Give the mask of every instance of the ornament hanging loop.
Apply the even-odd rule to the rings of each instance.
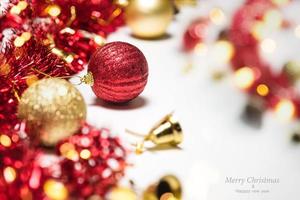
[[[82,76],[77,75],[73,76],[74,75],[69,76],[65,76],[55,77],[58,78],[64,79],[73,78],[77,78],[80,80],[76,83],[77,82],[73,82],[73,84],[78,85],[82,84],[83,83],[88,85],[93,86],[94,82],[93,74],[90,72],[87,73],[87,74],[81,77]],[[32,68],[32,70],[42,75],[43,75],[48,78],[55,78],[35,68]]]
[[[71,80],[72,84],[77,85],[86,84],[90,86],[91,86],[95,83],[94,82],[93,76],[91,72],[88,72],[86,75],[82,76],[77,75],[73,76],[69,76],[57,77],[60,78],[64,78],[62,79],[69,78],[78,78],[77,81],[72,81]]]

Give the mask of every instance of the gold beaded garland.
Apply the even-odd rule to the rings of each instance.
[[[82,121],[86,119],[86,106],[83,98],[79,91],[70,83],[64,79],[56,78],[46,78],[38,81],[34,83],[25,91],[21,97],[18,108],[18,115],[20,119],[25,120],[30,132],[30,135],[39,139],[44,145],[51,146],[55,145],[59,141],[71,135],[79,129]]]

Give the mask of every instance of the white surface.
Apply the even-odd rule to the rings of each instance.
[[[238,0],[228,1],[217,1],[203,1],[198,8],[184,8],[173,22],[169,30],[171,37],[165,40],[153,41],[138,40],[130,36],[130,32],[127,28],[123,28],[110,36],[109,41],[124,41],[134,44],[144,52],[149,64],[149,82],[141,96],[126,107],[111,107],[97,104],[94,95],[89,87],[83,85],[79,87],[85,98],[88,105],[88,121],[97,126],[105,126],[111,129],[123,138],[125,144],[130,144],[134,139],[125,133],[124,129],[127,128],[144,133],[164,115],[174,110],[184,130],[184,141],[181,146],[183,150],[175,150],[152,153],[148,152],[140,156],[130,155],[130,161],[135,166],[128,168],[125,180],[133,179],[140,190],[142,190],[165,174],[175,174],[182,180],[184,191],[184,200],[281,200],[285,198],[292,200],[299,200],[300,196],[300,148],[290,142],[289,137],[294,123],[283,124],[276,120],[271,112],[264,115],[262,129],[251,128],[240,120],[240,115],[246,102],[246,96],[232,85],[232,77],[228,76],[222,82],[213,82],[210,77],[213,67],[209,65],[209,58],[194,58],[194,68],[189,74],[182,74],[183,67],[190,62],[191,57],[184,54],[180,51],[182,34],[191,19],[207,13],[211,7],[218,6],[222,7],[228,15],[234,11],[242,1]],[[241,186],[237,184],[225,184],[225,178],[230,176],[239,178],[256,177],[280,178],[279,184],[255,184],[255,188],[269,190],[268,194],[238,194],[235,189],[251,189],[252,184],[245,184]],[[221,28],[216,27],[215,32]],[[143,101],[147,102],[140,105]]]

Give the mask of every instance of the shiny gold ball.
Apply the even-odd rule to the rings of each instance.
[[[182,190],[181,183],[178,178],[173,175],[167,175],[163,177],[156,183],[151,185],[144,191],[143,196],[143,200],[165,200],[163,199],[181,200],[182,198]]]
[[[81,123],[86,117],[86,106],[83,98],[79,91],[70,83],[64,79],[54,78],[49,78],[40,80],[34,83],[25,91],[21,97],[18,108],[18,114],[19,118],[25,121],[29,129],[29,135],[41,141],[45,146],[53,146],[59,141],[75,133],[80,127]]]
[[[137,195],[133,190],[129,188],[123,187],[118,186],[118,187],[113,188],[108,195],[107,199],[110,200],[122,200],[120,199],[129,200],[137,200]]]
[[[130,0],[125,12],[126,16],[126,21],[128,25],[131,29],[134,36],[147,39],[157,38],[166,34],[166,30],[172,19],[173,15],[173,5],[171,0]]]

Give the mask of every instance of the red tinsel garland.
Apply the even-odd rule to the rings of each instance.
[[[0,90],[1,94],[0,99],[0,124],[5,123],[9,123],[13,124],[17,121],[16,116],[16,111],[19,97],[23,92],[30,84],[36,80],[44,77],[43,73],[53,77],[66,76],[73,74],[77,72],[72,66],[67,64],[57,56],[51,52],[48,48],[33,38],[28,41],[21,47],[17,47],[9,48],[4,54],[0,54]]]
[[[43,78],[45,74],[53,77],[57,77],[69,75],[79,72],[88,61],[91,55],[102,42],[103,37],[111,32],[115,31],[117,27],[123,24],[123,13],[122,9],[109,0],[85,1],[78,0],[36,1],[5,0],[0,2],[0,56],[1,60],[0,67],[0,123],[16,123],[16,113],[17,99],[33,80]]]
[[[118,5],[114,4],[112,0],[95,0],[91,1],[75,0],[55,0],[50,2],[43,0],[33,0],[31,4],[33,11],[33,17],[49,17],[49,13],[46,11],[55,7],[61,13],[56,16],[51,16],[56,19],[58,25],[62,27],[69,27],[73,29],[78,30],[78,29],[102,35],[106,35],[116,30],[116,27],[123,25],[123,18],[122,9]]]
[[[16,113],[19,97],[28,86],[37,80],[46,77],[59,77],[68,76],[79,72],[88,61],[90,56],[101,43],[103,38],[123,23],[122,10],[111,1],[106,0],[98,1],[36,1],[2,0],[0,6],[0,133],[0,200],[43,199],[48,200],[53,199],[52,195],[60,195],[61,199],[87,199],[94,194],[102,198],[110,187],[115,186],[124,173],[126,153],[118,139],[110,136],[108,130],[98,130],[86,123],[78,133],[64,141],[57,147],[58,153],[47,153],[43,150],[33,146],[27,137],[23,125],[17,119]],[[67,154],[61,148],[67,143],[74,147],[73,151],[77,156],[77,160]],[[59,14],[55,16],[51,10],[59,8]]]
[[[86,64],[94,50],[100,45],[102,45],[102,39],[124,23],[123,16],[123,9],[109,0],[86,1],[76,0],[57,0],[49,2],[49,1],[28,1],[8,1],[8,3],[1,6],[3,11],[2,18],[0,16],[0,37],[5,29],[12,29],[20,34],[25,31],[29,32],[35,37],[47,43],[52,46],[60,50],[55,53],[64,58],[69,57],[68,61],[75,67],[81,70],[84,64]]]
[[[57,151],[65,158],[62,162],[62,173],[65,179],[69,181],[66,184],[71,194],[80,197],[82,197],[77,199],[85,199],[92,195],[104,196],[107,191],[113,186],[115,186],[118,181],[124,174],[124,170],[127,164],[125,160],[126,152],[124,148],[122,147],[118,138],[111,138],[109,129],[104,129],[98,130],[88,125],[84,125],[80,133],[72,136],[60,143],[57,147]],[[70,151],[74,151],[73,155]]]
[[[48,153],[41,149],[35,148],[33,149],[29,140],[23,138],[25,136],[18,124],[15,130],[12,126],[10,129],[1,128],[0,143],[0,200],[40,199],[48,200],[53,199],[51,195],[58,196],[62,199],[75,199],[82,200],[97,195],[102,198],[110,188],[116,185],[120,178],[123,176],[126,165],[126,152],[118,138],[111,137],[109,130],[105,129],[98,130],[86,123],[78,133],[57,145],[57,154],[53,153]],[[60,184],[59,190],[55,184]]]

